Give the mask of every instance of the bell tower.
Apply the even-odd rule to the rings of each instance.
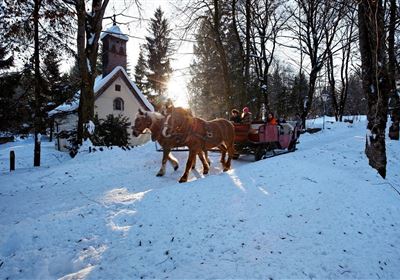
[[[103,46],[102,49],[102,73],[103,77],[112,72],[114,68],[118,66],[122,66],[126,71],[127,65],[126,45],[129,37],[122,33],[115,20],[115,16],[114,14],[113,25],[101,34],[101,38]]]

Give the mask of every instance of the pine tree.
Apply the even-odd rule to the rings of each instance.
[[[19,85],[21,78],[21,73],[10,72],[0,76],[0,131],[18,132],[17,128],[22,122],[21,120],[22,114],[18,114],[18,105],[22,103],[18,101],[13,98]]]
[[[60,69],[61,60],[58,53],[56,49],[51,49],[45,56],[43,60],[43,66],[41,67],[43,71],[44,88],[45,96],[45,102],[53,104],[53,106],[57,106],[63,103],[73,96],[71,95],[78,90],[78,86],[73,86],[74,82],[69,75],[62,75]]]
[[[170,57],[172,50],[172,45],[169,37],[171,30],[167,21],[161,8],[157,8],[154,14],[154,18],[151,19],[150,25],[148,30],[151,35],[146,37],[147,42],[146,45],[146,50],[148,54],[147,59],[148,72],[146,74],[149,86],[159,98],[163,98],[167,88],[167,84],[171,74],[172,70],[169,57]]]
[[[140,48],[140,50],[139,55],[137,63],[135,67],[135,76],[134,74],[136,84],[141,91],[147,96],[149,92],[148,87],[148,82],[146,79],[146,71],[148,66],[147,65],[144,53],[144,48],[143,44]]]
[[[190,72],[192,76],[189,85],[189,104],[191,108],[195,113],[197,115],[207,119],[224,116],[224,108],[222,108],[221,104],[226,104],[224,92],[223,76],[219,62],[218,55],[214,48],[215,44],[213,39],[207,35],[210,30],[207,21],[203,21],[200,26],[196,39],[197,43],[194,47],[195,60],[190,67]]]
[[[292,115],[299,114],[302,112],[304,107],[307,95],[308,89],[308,83],[306,78],[303,72],[300,72],[295,78],[290,99],[291,109],[291,111],[290,109]]]
[[[23,58],[32,53],[25,50],[34,49],[33,54],[30,58],[34,72],[34,81],[33,86],[35,95],[30,104],[34,111],[34,137],[35,141],[34,150],[34,166],[40,166],[40,155],[41,151],[40,134],[43,129],[43,120],[45,113],[43,109],[43,81],[40,69],[40,65],[41,55],[52,46],[56,46],[60,49],[69,49],[69,37],[64,35],[71,33],[73,16],[64,1],[54,0],[36,0],[32,1],[8,1],[7,5],[2,5],[2,19],[0,22],[1,36],[4,41],[13,48],[13,50],[20,53]]]

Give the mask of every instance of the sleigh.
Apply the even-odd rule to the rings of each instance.
[[[235,156],[236,160],[240,155],[249,154],[255,155],[254,156],[255,161],[265,158],[295,151],[298,138],[298,133],[299,129],[295,122],[289,122],[276,125],[272,125],[262,122],[254,122],[251,124],[234,124],[235,128],[235,148],[236,152]]]

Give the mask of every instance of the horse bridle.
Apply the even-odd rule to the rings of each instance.
[[[146,130],[151,130],[151,126],[153,125],[153,122],[150,117],[148,123],[149,124],[145,124],[149,127],[147,127],[138,133],[138,135],[149,134],[151,134]],[[148,118],[147,114],[145,114],[146,119]],[[135,126],[131,127],[134,128],[135,128]]]
[[[171,134],[167,135],[167,132],[169,128],[170,128],[168,123],[171,116],[171,114],[168,114],[165,119],[162,127],[162,134],[165,138],[169,138],[173,135]]]

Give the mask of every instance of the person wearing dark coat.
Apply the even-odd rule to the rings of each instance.
[[[250,112],[248,107],[244,107],[242,111],[241,122],[244,124],[251,124],[252,122],[252,113]]]
[[[231,121],[235,123],[239,123],[241,122],[241,118],[239,114],[239,111],[237,109],[233,109],[231,110],[231,114],[230,121]]]

